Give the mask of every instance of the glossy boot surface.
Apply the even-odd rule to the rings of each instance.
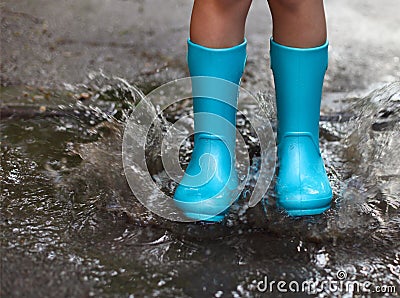
[[[332,192],[319,148],[319,121],[322,86],[327,65],[328,53],[327,55],[328,42],[319,47],[305,49],[288,47],[279,44],[270,39],[271,66],[274,75],[278,122],[278,152],[279,170],[276,188],[277,202],[278,206],[284,209],[290,216],[299,216],[320,214],[330,207],[332,196]]]
[[[174,202],[190,219],[214,222],[223,220],[231,204],[236,200],[239,195],[237,191],[238,181],[235,165],[236,115],[238,87],[246,59],[246,41],[232,48],[220,49],[205,48],[188,40],[188,64],[190,73],[192,77],[192,88],[195,132],[194,141],[194,149],[188,166],[183,177],[174,194]]]

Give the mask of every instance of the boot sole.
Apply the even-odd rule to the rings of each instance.
[[[183,213],[188,217],[197,221],[211,222],[215,222],[215,223],[224,221],[225,215],[226,214],[220,214],[210,217],[210,215],[196,213],[192,213],[187,212]]]
[[[232,204],[225,209],[225,210],[218,214],[213,216],[209,214],[208,214],[193,212],[188,211],[184,212],[185,216],[196,221],[212,222],[216,223],[218,222],[222,222],[228,214],[231,205],[235,204],[238,200],[240,196],[240,194],[239,194]]]
[[[296,209],[288,210],[278,205],[281,209],[285,210],[285,211],[288,215],[293,217],[306,216],[317,215],[321,214],[327,210],[331,207],[331,204],[328,205],[323,207],[312,209]]]

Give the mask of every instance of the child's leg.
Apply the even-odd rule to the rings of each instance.
[[[190,31],[190,38],[192,42],[211,48],[228,48],[242,43],[244,39],[245,25],[246,19],[252,0],[196,0],[194,3],[191,20]]]
[[[268,0],[273,19],[273,38],[275,42],[286,46],[302,48],[309,48],[319,46],[325,43],[326,39],[326,25],[323,1],[321,0]]]
[[[188,42],[188,52],[187,56],[189,70],[192,77],[192,87],[194,118],[194,147],[190,162],[181,181],[176,190],[174,196],[175,204],[190,218],[196,220],[221,221],[230,205],[238,196],[238,179],[235,166],[236,114],[238,85],[243,72],[246,59],[246,41],[244,37],[244,31],[245,21],[251,0],[195,0],[191,23],[191,36]]]
[[[273,38],[270,43],[271,67],[273,71],[275,84],[278,125],[278,134],[277,138],[278,148],[279,171],[276,188],[277,204],[285,209],[290,215],[297,216],[319,214],[329,208],[332,196],[332,192],[319,149],[319,121],[322,87],[328,60],[328,45],[326,39],[326,30],[323,4],[323,0],[269,0],[273,18]]]

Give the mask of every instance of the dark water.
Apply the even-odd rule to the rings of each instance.
[[[336,113],[322,117],[320,125],[322,152],[334,192],[334,206],[323,215],[296,219],[289,218],[274,208],[273,184],[265,197],[267,203],[246,210],[243,197],[253,188],[251,181],[246,190],[224,224],[208,225],[170,222],[151,214],[134,197],[125,179],[122,164],[121,149],[124,124],[135,105],[140,101],[142,94],[123,80],[94,74],[86,85],[70,86],[63,91],[29,90],[24,94],[9,87],[1,90],[5,105],[2,109],[1,130],[2,134],[1,147],[2,206],[1,210],[2,252],[1,295],[5,297],[82,297],[93,296],[116,297],[250,297],[270,294],[257,290],[257,284],[267,276],[268,281],[304,282],[355,281],[359,283],[370,282],[375,286],[384,286],[387,291],[400,290],[400,82],[384,86],[363,97],[341,98],[348,107],[348,114]],[[159,162],[159,139],[150,136],[147,151],[147,162],[155,181],[167,192],[172,192],[176,184],[169,181]],[[160,127],[190,111],[190,104],[185,103],[170,110],[160,121]],[[331,291],[326,288],[313,294],[322,297],[339,296],[351,297],[357,293],[350,291]],[[246,137],[253,165],[257,165],[259,152],[256,138]],[[186,165],[192,148],[190,142],[181,151],[181,163]],[[251,136],[252,132],[244,119],[238,118],[241,134]],[[272,104],[270,93],[258,95],[266,104]],[[365,296],[381,297],[382,293],[358,293]],[[299,297],[306,296],[305,292],[285,294]],[[20,106],[11,105],[12,99],[18,97]],[[275,286],[272,296],[283,296]],[[255,166],[252,172],[255,180],[257,175]]]

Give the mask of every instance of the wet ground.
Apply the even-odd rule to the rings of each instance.
[[[398,156],[400,152],[400,25],[398,1],[326,1],[330,46],[330,63],[325,82],[321,124],[321,146],[335,195],[333,208],[324,215],[294,220],[275,210],[273,190],[268,192],[267,216],[261,206],[246,210],[241,207],[234,209],[225,224],[212,226],[173,223],[151,215],[134,197],[123,175],[121,157],[122,132],[127,116],[144,93],[170,80],[186,76],[185,50],[191,1],[168,1],[61,1],[36,0],[32,1],[5,1],[1,2],[1,148],[2,205],[1,212],[1,297],[151,297],[248,297],[268,295],[257,290],[257,283],[267,276],[269,280],[328,282],[334,280],[366,282],[400,291],[400,166]],[[272,75],[268,67],[268,39],[271,29],[267,4],[263,1],[254,1],[247,27],[249,57],[242,86],[273,105]],[[171,192],[175,185],[168,180],[159,165],[157,143],[155,139],[149,143],[147,162],[161,188]],[[186,102],[164,117],[175,120],[191,110]],[[353,296],[353,291],[331,291],[324,289],[319,296]],[[257,142],[250,142],[253,164],[257,162]],[[238,123],[242,134],[252,134],[243,120]],[[181,150],[184,165],[191,150],[189,145]],[[280,294],[275,287],[274,296],[305,296],[305,293]],[[383,293],[363,294],[379,298]],[[338,278],[338,272],[346,273],[345,279]]]

